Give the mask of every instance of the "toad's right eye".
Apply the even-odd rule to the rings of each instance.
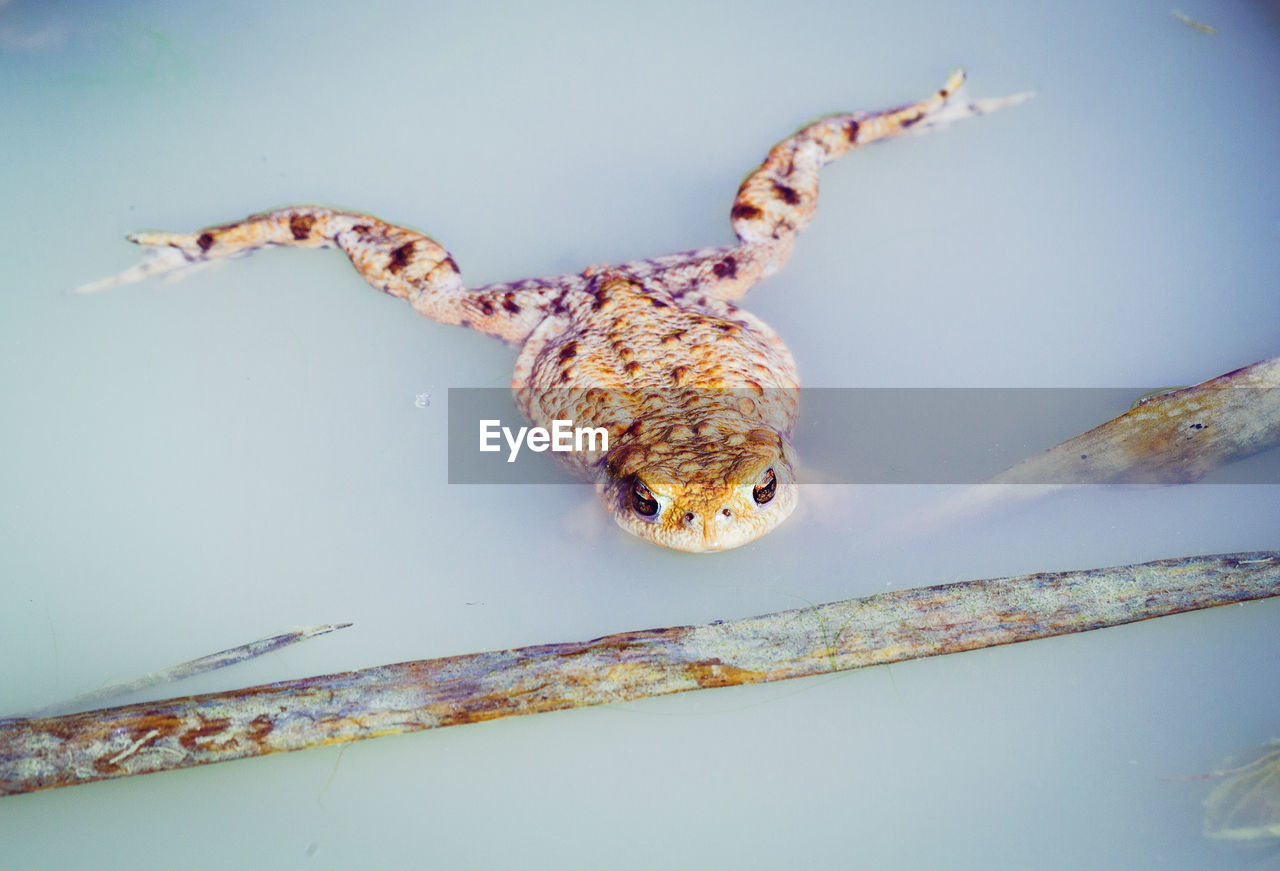
[[[761,478],[761,483],[754,487],[753,492],[753,497],[756,503],[760,505],[766,504],[773,499],[776,491],[776,476],[773,469],[769,468]]]
[[[633,480],[631,494],[631,506],[636,513],[643,517],[652,518],[658,513],[660,507],[658,502],[649,489],[638,478]]]

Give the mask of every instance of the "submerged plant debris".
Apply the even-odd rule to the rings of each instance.
[[[1217,785],[1205,801],[1206,810],[1203,830],[1206,837],[1226,845],[1265,848],[1280,846],[1280,741],[1274,740],[1257,749],[1251,758],[1222,773],[1229,777]]]
[[[27,718],[44,717],[59,713],[77,711],[108,700],[163,684],[175,682],[240,663],[311,638],[351,626],[351,622],[308,627],[261,639],[211,654],[148,674],[127,682],[110,685],[20,716]]]
[[[1127,412],[1016,464],[982,483],[961,489],[915,520],[907,534],[914,538],[965,517],[1013,507],[1073,486],[1113,484],[1133,485],[1195,483],[1215,469],[1280,446],[1280,357],[1272,357],[1189,387],[1163,389],[1139,396]]]
[[[958,583],[904,590],[739,620],[623,633],[591,640],[416,661],[242,689],[53,717],[0,720],[0,796],[426,729],[709,688],[783,680],[1084,631],[1208,607],[1280,595],[1280,551],[1172,559],[1127,566]]]
[[[1178,9],[1172,9],[1171,13],[1179,22],[1192,29],[1208,35],[1215,35],[1219,32],[1217,28],[1199,21],[1195,19]]]
[[[1129,411],[1080,435],[1025,460],[989,480],[987,484],[1019,484],[1192,483],[1225,464],[1256,454],[1280,443],[1280,357],[1272,357],[1190,387],[1163,390],[1139,398]]]

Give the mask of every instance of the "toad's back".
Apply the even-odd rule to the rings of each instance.
[[[609,451],[560,454],[567,464],[594,482],[622,525],[640,535],[684,550],[708,550],[736,544],[736,536],[760,523],[779,522],[794,505],[790,437],[797,410],[797,374],[791,353],[767,324],[728,301],[696,291],[675,295],[621,272],[606,271],[598,275],[560,318],[546,320],[526,343],[517,363],[515,382],[518,403],[525,416],[548,429],[554,420],[571,420],[575,426],[603,427],[609,434]]]

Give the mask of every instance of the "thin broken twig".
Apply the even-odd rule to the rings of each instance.
[[[1178,9],[1171,10],[1171,15],[1181,23],[1190,28],[1208,35],[1215,35],[1219,32],[1217,28],[1199,21],[1195,19]]]
[[[146,674],[130,681],[113,684],[19,715],[23,718],[47,717],[60,712],[75,711],[115,698],[162,684],[175,682],[240,663],[311,638],[351,626],[351,622],[313,626],[257,640]]]
[[[708,688],[782,680],[1084,631],[1224,604],[1280,595],[1280,551],[1182,558],[1120,567],[965,582],[905,590],[734,621],[615,634],[586,642],[548,645],[411,662],[236,690],[49,718],[0,720],[0,796],[418,730]]]

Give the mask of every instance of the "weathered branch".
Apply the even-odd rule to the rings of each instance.
[[[1192,386],[1160,393],[1138,401],[1129,411],[1018,463],[981,484],[963,488],[912,519],[910,529],[886,534],[893,537],[920,537],[962,518],[1014,507],[1072,486],[1114,484],[1171,484],[1195,482],[1214,469],[1280,445],[1280,357],[1272,357]]]
[[[1195,385],[1162,393],[1140,400],[1130,411],[1028,459],[993,477],[987,484],[1018,484],[1187,483],[1197,481],[1216,468],[1280,444],[1280,357],[1273,357]]]
[[[438,727],[714,687],[782,680],[1089,630],[1235,602],[1280,595],[1280,551],[1174,559],[1121,567],[966,582],[906,590],[735,621],[616,634],[583,643],[556,644],[411,662],[236,690],[48,718],[0,720],[0,794],[11,794]]]

